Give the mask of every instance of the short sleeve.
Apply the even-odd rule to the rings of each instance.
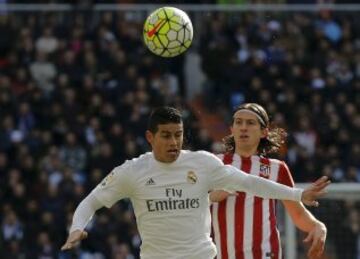
[[[295,184],[290,171],[288,167],[285,162],[281,162],[279,170],[278,183],[279,183],[292,187],[294,187]]]
[[[132,191],[131,175],[133,175],[131,171],[132,166],[131,165],[132,161],[127,161],[122,165],[113,169],[97,186],[93,191],[94,194],[99,201],[105,206],[109,208],[115,203],[119,200],[126,198],[130,198]]]

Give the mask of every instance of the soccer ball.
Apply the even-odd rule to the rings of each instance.
[[[145,44],[149,49],[150,51],[159,56],[168,58],[177,56],[186,51],[191,45],[193,37],[193,29],[191,21],[187,14],[182,10],[172,7],[163,7],[156,10],[149,15],[145,22],[143,34]]]

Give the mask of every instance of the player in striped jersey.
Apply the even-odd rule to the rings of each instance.
[[[241,192],[233,194],[223,191],[215,191],[210,194],[210,199],[214,202],[211,209],[212,215],[213,236],[218,250],[218,259],[243,259],[282,258],[282,253],[279,233],[276,226],[275,201],[270,199],[263,199],[247,193]],[[231,128],[232,134],[223,139],[227,150],[225,154],[219,155],[225,164],[230,164],[249,174],[265,178],[292,187],[294,183],[290,172],[285,162],[274,159],[267,158],[266,154],[277,152],[284,141],[286,133],[283,129],[270,127],[268,114],[263,107],[255,103],[248,103],[240,106],[235,111]],[[282,201],[285,208],[297,227],[308,234],[304,241],[311,244],[308,253],[309,258],[318,258],[323,253],[327,230],[325,225],[314,217],[300,202],[288,201]]]

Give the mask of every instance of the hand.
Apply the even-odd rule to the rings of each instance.
[[[220,202],[228,197],[232,195],[236,195],[236,193],[230,193],[226,191],[221,190],[218,190],[210,192],[210,196],[209,197],[211,202]]]
[[[325,188],[331,183],[327,176],[323,176],[316,181],[304,190],[302,194],[301,200],[305,205],[318,207],[319,205],[318,201],[315,200],[326,194]]]
[[[326,239],[327,231],[326,227],[323,223],[319,222],[318,222],[308,234],[306,238],[303,241],[310,244],[311,242],[311,245],[307,254],[309,258],[313,259],[320,258],[324,250],[325,243]]]
[[[61,248],[62,251],[72,249],[80,243],[80,241],[86,238],[87,238],[88,234],[86,231],[76,230],[72,232],[71,232],[68,238],[65,243]]]

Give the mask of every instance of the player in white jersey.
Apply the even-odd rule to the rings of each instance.
[[[282,259],[282,254],[279,233],[276,226],[275,203],[272,199],[263,199],[250,194],[242,193],[231,195],[223,191],[217,191],[210,194],[211,200],[220,202],[213,204],[212,209],[213,234],[218,250],[218,259],[263,259],[267,258]],[[292,187],[294,183],[290,172],[285,162],[265,157],[268,153],[274,153],[278,151],[286,136],[286,132],[279,128],[270,128],[269,118],[264,108],[256,103],[249,103],[239,106],[235,111],[231,128],[232,134],[224,139],[228,151],[221,158],[225,164],[230,164],[249,174],[268,179]],[[292,201],[283,201],[286,210],[297,227],[308,234],[305,240],[311,244],[308,254],[309,258],[319,258],[323,252],[327,231],[325,225],[314,217],[300,202]]]
[[[75,211],[69,236],[61,250],[71,249],[82,239],[88,236],[84,229],[96,210],[104,206],[109,208],[120,199],[129,198],[133,205],[139,231],[142,241],[140,256],[144,259],[166,259],[170,258],[203,259],[215,258],[216,248],[210,236],[210,217],[208,192],[212,190],[223,189],[230,191],[246,191],[265,198],[284,199],[304,202],[309,205],[317,206],[317,198],[324,194],[324,189],[329,183],[326,177],[321,178],[317,183],[304,190],[287,187],[261,178],[250,176],[231,166],[224,165],[220,159],[210,153],[203,151],[194,152],[182,150],[183,138],[183,126],[181,114],[178,110],[168,107],[162,107],[155,110],[150,117],[146,137],[152,148],[152,152],[148,152],[117,167],[81,202]]]

